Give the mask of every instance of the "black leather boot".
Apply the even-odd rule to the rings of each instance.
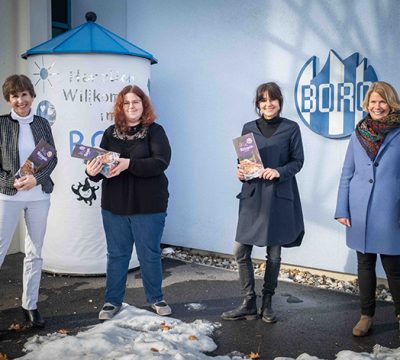
[[[254,320],[258,318],[257,308],[256,303],[256,297],[246,297],[243,302],[240,306],[232,310],[222,313],[221,318],[224,320],[240,320],[244,319],[249,320]]]
[[[32,325],[32,327],[38,328],[42,328],[45,326],[45,322],[37,309],[33,310],[27,310],[23,308],[22,308],[26,321]]]
[[[261,314],[262,320],[268,323],[274,323],[277,321],[276,316],[272,308],[272,295],[270,294],[265,294],[263,297],[262,303]]]

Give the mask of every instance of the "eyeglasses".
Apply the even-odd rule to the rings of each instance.
[[[128,106],[128,108],[131,104],[136,106],[137,105],[143,102],[140,100],[135,100],[130,102],[128,101],[124,101],[123,105],[126,106]]]

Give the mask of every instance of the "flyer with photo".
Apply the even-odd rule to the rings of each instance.
[[[38,172],[45,167],[48,163],[56,154],[56,150],[53,146],[49,144],[43,139],[41,139],[27,159],[15,175],[16,179],[28,175],[32,175]]]
[[[103,167],[101,171],[101,174],[108,178],[112,169],[117,166],[118,162],[115,160],[119,158],[120,154],[115,152],[110,151],[99,148],[92,147],[80,144],[76,144],[73,149],[71,156],[77,158],[84,159],[85,163],[95,158],[100,158],[103,164]]]
[[[262,173],[264,168],[257,146],[253,133],[249,133],[244,135],[237,138],[233,139],[233,143],[236,151],[240,167],[244,172],[244,176],[246,181],[251,179],[256,178]]]

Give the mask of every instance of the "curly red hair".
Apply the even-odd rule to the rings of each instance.
[[[121,90],[118,94],[115,101],[114,110],[114,117],[115,125],[117,129],[120,133],[126,133],[129,127],[126,120],[123,108],[124,98],[126,94],[131,93],[136,95],[141,98],[143,107],[143,113],[141,119],[141,125],[147,126],[154,122],[156,118],[156,114],[148,96],[144,93],[142,89],[135,85],[128,85]]]

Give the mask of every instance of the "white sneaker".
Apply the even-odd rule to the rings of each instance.
[[[121,307],[122,306],[116,306],[110,303],[105,303],[103,306],[102,310],[99,313],[99,320],[109,320],[111,319],[120,311]]]
[[[167,316],[172,314],[172,311],[170,306],[163,300],[162,301],[155,303],[151,305],[151,308],[155,310],[158,315],[163,316]]]

